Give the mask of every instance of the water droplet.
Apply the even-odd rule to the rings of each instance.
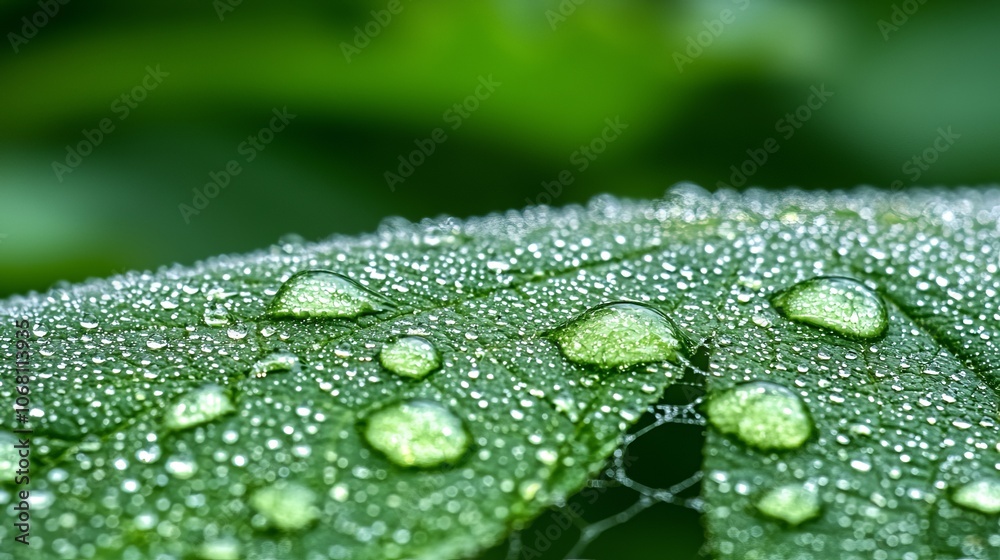
[[[235,411],[235,407],[223,388],[217,385],[207,385],[181,396],[168,407],[163,418],[163,424],[166,429],[180,430],[208,422]]]
[[[956,489],[952,496],[952,500],[960,506],[989,514],[995,514],[1000,513],[1000,480],[993,478],[970,482]]]
[[[250,505],[266,518],[272,526],[285,531],[293,531],[303,529],[316,519],[318,511],[315,505],[316,495],[309,489],[298,484],[281,481],[256,491],[250,499]]]
[[[173,456],[168,458],[165,464],[165,470],[174,477],[181,480],[185,480],[190,478],[196,474],[198,470],[198,466],[192,457],[185,456]]]
[[[760,498],[756,505],[759,511],[770,517],[781,520],[793,526],[798,525],[819,515],[821,504],[816,488],[810,484],[802,485],[792,484],[778,487],[770,490]]]
[[[222,304],[217,304],[214,308],[206,309],[203,315],[203,321],[208,326],[218,328],[230,325],[232,321],[226,308]]]
[[[601,305],[589,310],[579,317],[555,330],[551,335],[567,359],[576,363],[592,365],[605,369],[630,366],[648,362],[677,361],[677,354],[682,348],[680,331],[669,318],[653,308],[638,303],[616,302]]]
[[[803,444],[811,434],[813,424],[806,406],[795,392],[782,386],[767,382],[755,381],[740,385],[711,398],[707,407],[707,413],[712,424],[723,433],[735,435],[745,443],[764,450],[793,449]]]
[[[202,543],[198,549],[198,554],[201,559],[206,560],[240,560],[240,545],[239,541],[233,538],[218,538]]]
[[[247,327],[243,325],[236,325],[227,329],[227,336],[231,339],[236,340],[240,340],[246,337],[248,333]]]
[[[158,336],[154,336],[146,340],[146,346],[151,349],[155,350],[163,348],[167,346],[166,340]]]
[[[352,318],[363,314],[383,311],[392,307],[391,303],[383,297],[365,288],[356,282],[342,275],[327,270],[307,270],[295,274],[281,286],[268,308],[267,313],[271,318],[294,317],[331,317]]]
[[[465,453],[470,443],[470,437],[461,420],[449,410],[435,403],[424,401],[410,401],[393,405],[376,412],[369,418],[363,434],[371,446],[386,455],[389,460],[401,466],[432,467],[445,463],[453,463]]]
[[[437,350],[431,342],[419,336],[406,336],[384,347],[380,353],[379,358],[382,365],[387,369],[399,375],[416,379],[421,379],[441,365],[441,357]]]
[[[18,458],[15,446],[18,444],[18,439],[14,434],[4,431],[0,431],[0,482],[9,482],[14,480],[16,474]]]
[[[858,338],[874,338],[884,334],[888,326],[888,314],[884,303],[878,295],[856,280],[844,277],[822,276],[803,281],[775,294],[771,301],[775,308],[790,319],[812,325],[826,328],[846,336]]]
[[[96,316],[91,315],[87,315],[79,323],[82,328],[90,330],[99,327],[99,322]]]
[[[250,375],[257,377],[265,377],[270,373],[281,373],[285,372],[296,373],[301,370],[300,362],[297,356],[291,353],[277,352],[269,355],[257,361],[251,368]]]

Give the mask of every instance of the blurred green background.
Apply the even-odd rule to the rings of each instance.
[[[698,1],[551,0],[266,2],[246,0],[177,0],[166,5],[133,2],[31,1],[0,1],[0,81],[0,296],[46,289],[59,280],[71,281],[263,247],[292,232],[314,241],[332,234],[372,231],[384,217],[471,216],[538,203],[583,203],[598,192],[651,199],[679,180],[694,181],[712,190],[733,182],[733,166],[744,169],[747,184],[766,187],[843,188],[865,183],[906,190],[911,184],[975,185],[995,182],[1000,173],[997,145],[1000,81],[1000,5],[995,2],[726,0]],[[640,558],[669,535],[682,558],[698,548],[697,516],[669,511],[636,521],[645,528],[594,548]],[[420,162],[403,181],[387,180],[386,172],[399,173],[400,157]],[[217,192],[206,184],[222,175],[231,160],[241,169]],[[264,131],[284,108],[294,116],[281,131]],[[683,458],[676,472],[690,471]]]

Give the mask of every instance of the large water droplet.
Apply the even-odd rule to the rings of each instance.
[[[166,429],[180,430],[208,422],[235,411],[235,407],[223,388],[217,385],[211,384],[199,388],[180,397],[169,406],[163,416],[163,424]]]
[[[281,286],[267,310],[268,315],[275,318],[288,317],[313,317],[352,318],[364,314],[382,311],[392,307],[391,303],[383,297],[365,288],[356,282],[342,275],[327,270],[307,270],[295,274]]]
[[[229,326],[232,322],[230,315],[226,308],[223,305],[219,304],[209,309],[206,309],[203,315],[203,321],[208,326],[217,328],[222,327]]]
[[[198,469],[198,465],[192,457],[183,456],[173,456],[167,459],[165,465],[165,470],[170,474],[176,478],[183,480],[189,479],[197,473]]]
[[[401,376],[419,379],[423,378],[441,365],[441,357],[437,350],[431,342],[419,336],[406,336],[384,347],[379,356],[381,364],[387,369]]]
[[[255,492],[250,499],[250,505],[266,518],[270,525],[285,531],[293,531],[303,529],[315,520],[318,514],[316,506],[316,495],[309,489],[298,484],[280,481]]]
[[[617,302],[599,305],[579,317],[555,330],[551,335],[567,359],[577,363],[597,366],[604,369],[636,365],[649,362],[676,361],[682,346],[682,334],[670,319],[657,310],[642,304],[623,302]]]
[[[265,377],[270,373],[282,373],[286,372],[295,373],[299,372],[301,368],[298,357],[294,354],[283,352],[275,352],[257,361],[251,368],[250,375],[257,377]]]
[[[989,514],[995,514],[1000,513],[1000,480],[993,478],[970,482],[956,489],[952,496],[952,500],[960,506]]]
[[[884,334],[888,326],[888,314],[884,303],[878,295],[856,280],[844,277],[822,276],[803,281],[775,294],[771,301],[775,308],[790,319],[804,323],[829,329],[846,336],[858,338],[874,338]]]
[[[470,437],[460,419],[449,410],[435,403],[423,401],[411,401],[396,404],[376,412],[368,419],[364,434],[370,445],[384,454],[391,461],[401,466],[432,467],[445,463],[453,463],[465,453],[470,443]]]
[[[814,485],[810,484],[803,485],[797,484],[791,484],[778,487],[770,490],[757,501],[756,506],[762,513],[770,517],[784,521],[793,526],[798,525],[819,515],[821,506],[819,497]]]
[[[808,410],[800,397],[788,388],[768,382],[755,381],[740,385],[711,398],[707,406],[707,414],[712,424],[723,433],[735,435],[746,444],[765,450],[792,449],[801,446],[810,436],[813,425]]]
[[[5,431],[0,431],[0,482],[6,482],[13,481],[16,476],[18,457],[17,452],[15,447],[18,443],[18,438],[12,433]]]

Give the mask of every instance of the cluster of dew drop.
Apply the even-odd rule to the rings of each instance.
[[[78,504],[95,503],[43,520],[49,533],[74,530],[90,514],[95,529],[115,529],[128,519],[129,531],[154,534],[167,543],[189,530],[203,535],[194,555],[205,560],[235,560],[246,556],[247,535],[212,520],[210,516],[250,517],[253,530],[303,535],[320,520],[334,519],[341,503],[365,504],[372,519],[385,512],[374,501],[387,470],[350,462],[332,447],[312,443],[325,434],[330,440],[349,438],[355,429],[367,446],[360,457],[383,460],[402,469],[432,473],[438,483],[452,470],[466,480],[425,497],[429,506],[442,504],[465,526],[475,526],[478,512],[463,509],[455,497],[476,498],[476,484],[492,484],[528,503],[544,494],[543,479],[507,463],[499,443],[457,410],[434,378],[447,376],[453,363],[428,325],[383,333],[386,343],[361,345],[369,354],[336,342],[353,328],[322,321],[361,321],[366,317],[397,310],[398,303],[351,278],[309,262],[309,268],[286,277],[256,320],[241,319],[259,298],[238,289],[208,287],[205,308],[189,318],[180,302],[200,289],[186,285],[175,291],[146,275],[137,279],[171,294],[157,303],[146,297],[117,312],[114,325],[90,314],[79,320],[82,336],[44,347],[43,357],[73,352],[74,344],[92,350],[124,342],[123,333],[148,310],[156,310],[161,328],[147,333],[143,344],[152,356],[169,353],[180,358],[161,360],[127,350],[112,368],[103,394],[69,386],[49,402],[66,410],[32,411],[32,416],[59,420],[41,439],[40,453],[74,460],[84,472],[123,480],[103,496],[87,496],[85,480],[70,480],[67,471],[55,467],[45,474],[45,488],[34,493],[33,506],[44,513],[58,495],[84,495]],[[651,406],[654,423],[626,437],[611,462],[610,479],[639,493],[635,507],[584,528],[570,556],[578,556],[601,534],[656,503],[673,503],[703,512],[706,503],[677,496],[704,480],[721,492],[751,496],[755,514],[781,528],[804,528],[844,507],[834,491],[857,491],[846,480],[793,473],[795,480],[743,482],[727,471],[698,472],[668,488],[649,488],[630,478],[622,459],[628,444],[670,422],[703,425],[780,465],[782,458],[828,437],[817,430],[817,400],[799,387],[793,389],[753,372],[747,379],[682,406]],[[575,423],[585,414],[620,415],[616,428],[624,429],[640,412],[599,404],[593,407],[577,397],[587,386],[646,368],[686,363],[693,339],[658,305],[612,297],[610,286],[642,274],[624,268],[587,281],[603,298],[553,327],[539,332],[527,323],[518,332],[547,339],[567,362],[602,375],[546,391],[534,388],[509,411],[515,423],[544,401]],[[849,277],[818,274],[771,295],[771,314],[755,312],[752,323],[766,332],[783,319],[858,343],[876,343],[891,326],[885,300],[862,282]],[[1000,511],[1000,478],[986,469],[968,469],[975,455],[968,450],[956,460],[955,477],[934,482],[961,510],[996,516]],[[299,392],[297,384],[306,373],[330,396],[365,400],[342,391],[344,378],[374,396],[353,427],[331,409],[307,402],[291,410],[266,390]],[[365,528],[334,520],[334,528],[366,543],[391,535],[385,558],[403,557],[407,545],[422,537],[413,526],[377,521]],[[480,254],[483,277],[509,287],[517,273],[531,279],[546,276],[529,263],[544,254],[534,242],[514,251],[521,261]],[[586,251],[556,239],[556,262],[570,270],[592,264],[613,263],[614,246],[627,255],[629,239],[617,233],[607,249]],[[113,536],[85,545],[57,536],[50,544],[59,558],[90,558],[101,548],[123,550],[123,558],[142,558],[142,552]],[[302,329],[332,328],[330,348],[319,338],[309,339],[310,352],[330,351],[340,373],[326,378],[330,363],[305,363],[293,349],[298,340],[290,322]],[[529,457],[542,473],[573,465],[565,440],[543,445],[544,437],[534,434],[528,439],[539,446]],[[523,479],[473,480],[474,471],[459,467],[471,455],[483,462],[494,460]],[[475,387],[481,377],[495,382],[494,374],[475,367],[460,384],[485,410],[492,402]],[[253,411],[236,386],[260,399],[254,406],[288,412],[299,420],[282,426]],[[0,430],[0,473],[9,484],[16,437]],[[698,283],[698,274],[662,263],[680,292]],[[117,427],[140,412],[158,409],[155,421],[140,420],[128,428],[129,435],[144,435],[136,446]],[[381,377],[368,362],[397,377],[401,397],[386,400]],[[177,481],[195,484],[178,494],[180,501],[146,498]],[[329,465],[304,483],[303,460],[320,453]],[[470,282],[442,274],[435,281],[457,293],[471,292]],[[873,518],[900,500],[900,496],[871,496]],[[271,466],[248,432],[233,427],[241,421],[255,428],[274,462]],[[88,373],[103,381],[109,358],[96,351]],[[258,484],[225,483],[233,471],[260,473]],[[845,463],[860,474],[874,469],[867,457],[845,456]],[[350,548],[334,544],[314,558],[352,558]],[[604,200],[591,210],[611,221],[622,207]],[[181,543],[163,545],[161,558],[191,556]],[[475,357],[488,363],[490,357],[480,333],[469,331],[464,340],[483,343]],[[214,445],[215,437],[225,443],[211,454],[214,463],[200,460],[199,446]],[[856,422],[850,432],[858,439],[877,435],[871,426]],[[205,501],[208,492],[229,497],[221,509]],[[96,452],[103,447],[134,452],[107,459]],[[449,241],[448,231],[422,240],[430,247]],[[236,343],[255,360],[227,354],[226,346]],[[67,291],[48,295],[49,304],[71,301]],[[118,392],[130,395],[116,409],[105,406]],[[666,213],[642,210],[640,218],[665,221]],[[183,373],[199,361],[207,361],[198,378]],[[517,305],[541,295],[523,287]],[[162,471],[129,469],[131,463],[162,466]],[[725,539],[718,549],[723,555],[739,546]],[[392,288],[403,295],[413,288],[397,281]],[[640,392],[653,395],[661,389],[646,382]],[[511,514],[505,505],[492,511],[499,519]],[[172,434],[187,434],[173,446],[164,440]],[[710,513],[720,520],[730,514],[721,506]],[[393,492],[384,503],[398,506],[402,498]],[[12,494],[3,488],[0,503],[9,504]],[[39,325],[35,336],[44,338],[49,327]],[[190,326],[198,321],[210,330],[204,333]],[[280,548],[253,552],[280,556]],[[487,306],[485,320],[500,321]],[[538,313],[564,317],[552,309],[539,309]],[[458,321],[442,312],[444,325]],[[733,380],[713,370],[704,375]],[[97,412],[108,415],[93,428]],[[418,259],[411,269],[425,274]],[[967,443],[978,449],[981,442],[971,437]],[[103,297],[88,295],[98,307]],[[75,421],[70,412],[87,411]],[[112,379],[122,374],[131,385]],[[527,356],[536,363],[550,358]],[[733,542],[746,537],[732,532]]]

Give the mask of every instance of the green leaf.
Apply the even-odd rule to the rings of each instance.
[[[651,203],[598,198],[588,208],[536,209],[468,221],[388,222],[374,235],[311,244],[283,243],[261,252],[112,278],[7,300],[0,307],[6,322],[31,321],[32,551],[37,558],[462,558],[485,548],[581,488],[618,446],[623,433],[674,381],[705,383],[708,420],[703,490],[709,546],[719,558],[993,558],[1000,547],[997,410],[1000,366],[996,345],[1000,198],[997,193],[910,193],[904,198],[866,189],[850,193],[706,194],[686,185]],[[1,335],[4,403],[13,401],[14,328]],[[20,428],[13,414],[3,414],[0,430]]]

